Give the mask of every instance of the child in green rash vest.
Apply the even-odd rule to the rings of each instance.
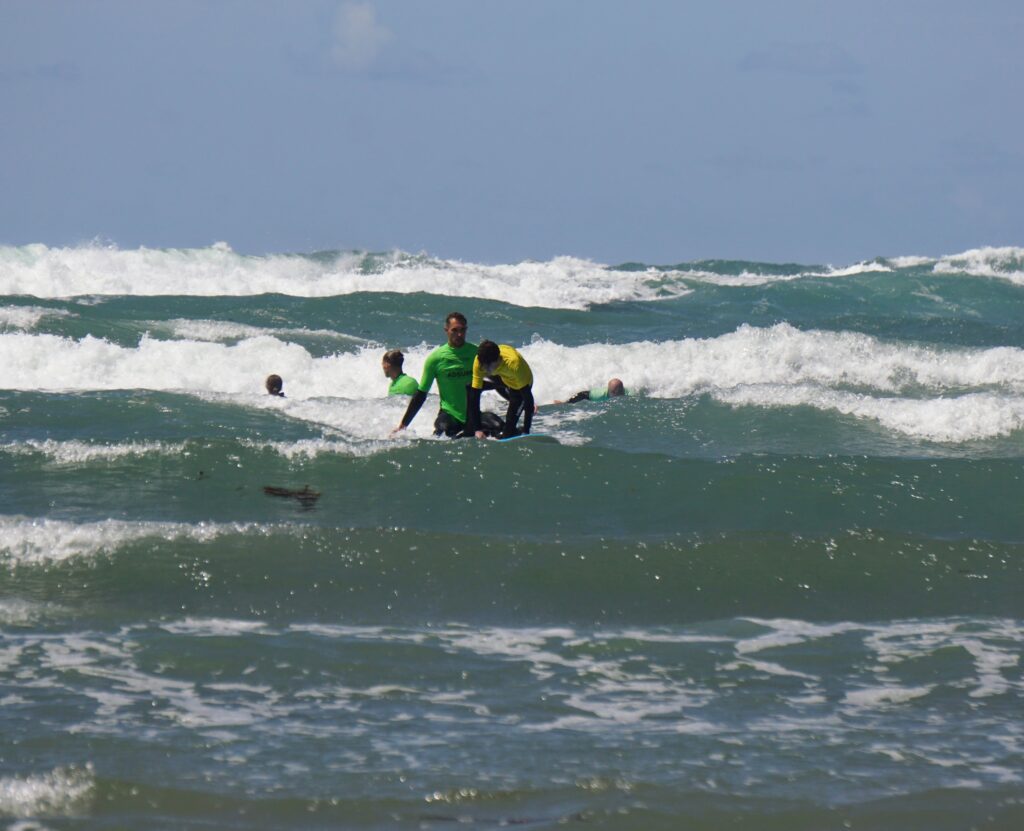
[[[606,400],[611,397],[623,396],[628,394],[621,380],[617,378],[611,378],[606,387],[598,387],[588,390],[584,390],[577,393],[565,401],[553,401],[554,404],[570,403],[575,403],[586,400],[593,401],[601,401]]]
[[[418,389],[418,385],[414,379],[403,372],[404,354],[398,349],[386,352],[382,359],[382,367],[384,375],[391,381],[388,391],[388,395],[414,395]]]
[[[454,437],[464,432],[466,419],[466,389],[471,380],[473,363],[477,352],[477,345],[466,342],[467,322],[465,316],[458,312],[452,312],[447,317],[444,329],[447,339],[447,343],[435,349],[426,359],[421,380],[399,425],[393,430],[392,434],[407,428],[418,412],[436,379],[440,399],[440,410],[434,424],[434,434]]]

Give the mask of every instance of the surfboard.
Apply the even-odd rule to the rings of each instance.
[[[528,434],[521,434],[496,440],[500,442],[508,442],[525,439],[534,439],[541,440],[547,443],[558,443],[557,439],[553,436],[545,433],[532,433]]]

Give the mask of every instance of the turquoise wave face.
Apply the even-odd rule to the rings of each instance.
[[[846,267],[718,261],[608,266],[574,258],[489,266],[400,253],[335,252],[248,257],[221,246],[198,250],[0,248],[0,736],[0,818],[49,826],[349,828],[595,824],[608,828],[749,827],[963,828],[985,815],[993,828],[1017,828],[1022,801],[1021,662],[1024,523],[1019,507],[1024,420],[1024,257],[1019,249],[980,249],[946,257],[883,258]],[[380,356],[397,347],[416,378],[453,309],[469,317],[469,339],[513,344],[532,365],[540,442],[447,441],[430,435],[439,400],[432,393],[409,430],[393,436],[408,399],[387,397]],[[619,376],[631,394],[603,402],[560,403]],[[269,373],[283,376],[285,399],[264,393]],[[502,400],[486,392],[483,407],[501,412]]]

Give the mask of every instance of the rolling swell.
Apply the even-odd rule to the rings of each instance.
[[[252,620],[381,623],[447,621],[599,625],[632,623],[654,625],[717,620],[741,615],[819,620],[862,620],[978,614],[998,617],[1014,615],[1024,583],[1021,543],[921,537],[906,533],[865,530],[818,536],[732,532],[678,534],[666,539],[572,538],[546,541],[397,528],[335,529],[284,522],[205,524],[118,522],[66,525],[22,518],[5,520],[0,593],[42,602],[57,599],[78,616],[203,614]]]
[[[905,828],[923,820],[933,831],[958,831],[982,814],[989,818],[985,828],[997,831],[1017,829],[1024,817],[1011,792],[967,796],[957,788],[929,790],[918,795],[882,798],[858,805],[825,808],[793,799],[710,794],[698,787],[678,788],[639,786],[621,778],[581,777],[576,782],[531,789],[443,789],[432,792],[423,806],[413,806],[399,795],[372,799],[324,794],[304,798],[225,795],[206,790],[139,785],[129,778],[120,779],[90,775],[88,789],[69,799],[61,792],[60,808],[72,817],[88,809],[99,823],[120,822],[204,829],[214,822],[221,828],[272,829],[294,825],[309,829],[331,829],[341,827],[444,828],[455,823],[477,827],[524,826],[547,829],[584,822],[600,827],[658,831],[678,829],[681,821],[696,831],[714,831],[724,825],[744,831],[809,831],[844,823],[883,828]],[[81,774],[60,769],[55,776],[42,775],[23,781],[29,786],[53,780],[81,789]],[[46,804],[43,796],[18,801],[26,807]],[[22,814],[12,811],[7,815],[36,816],[38,809]]]
[[[541,539],[553,535],[564,537],[657,538],[665,534],[775,531],[809,535],[848,530],[892,530],[952,539],[976,538],[1015,542],[1024,540],[1024,525],[1014,508],[1021,473],[1016,459],[825,457],[753,454],[721,458],[684,458],[649,452],[627,452],[599,445],[517,444],[512,446],[429,440],[366,450],[339,440],[281,442],[205,440],[118,446],[15,444],[0,453],[0,468],[6,471],[3,495],[13,514],[41,515],[40,493],[61,490],[61,509],[44,513],[53,517],[101,519],[127,509],[138,519],[198,522],[298,521],[306,525],[350,528],[405,527],[417,530]],[[313,505],[265,494],[267,486],[299,490],[308,486],[320,495]],[[416,501],[400,498],[415,487]]]

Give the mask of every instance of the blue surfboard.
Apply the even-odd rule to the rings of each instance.
[[[545,433],[532,433],[528,434],[521,434],[505,438],[499,439],[496,441],[503,442],[508,442],[526,439],[537,439],[547,441],[547,442],[558,443],[555,437]]]

